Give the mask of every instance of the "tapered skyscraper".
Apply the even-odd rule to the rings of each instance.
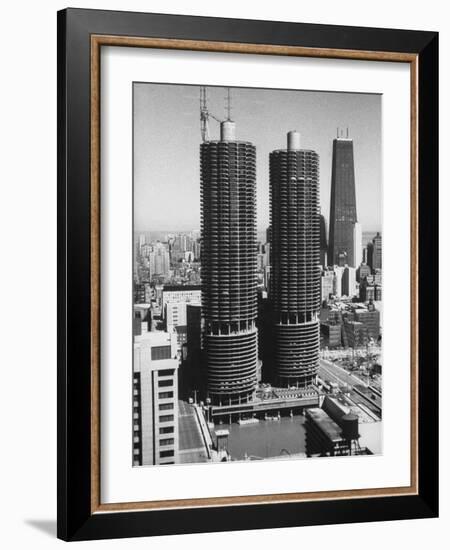
[[[327,241],[326,222],[324,216],[320,214],[320,266],[324,267],[328,265],[327,260],[328,246]]]
[[[317,374],[319,355],[319,327],[318,312],[320,305],[320,274],[319,270],[320,248],[319,179],[319,160],[317,152],[300,148],[300,134],[296,132],[289,132],[287,149],[273,151],[270,155],[271,225],[272,229],[272,270],[270,298],[272,306],[274,337],[274,356],[276,383],[282,386],[306,387],[314,381]]]
[[[221,139],[217,141],[205,141],[201,146],[201,190],[202,244],[202,305],[205,328],[204,339],[208,378],[208,395],[216,403],[244,402],[252,398],[256,388],[257,356],[257,293],[256,188],[256,150],[252,143],[235,140],[235,124],[228,120],[221,123]]]
[[[329,229],[329,243],[328,264],[341,266],[348,265],[356,268],[355,261],[354,226],[357,222],[353,145],[353,141],[348,138],[339,137],[333,140],[331,191]]]

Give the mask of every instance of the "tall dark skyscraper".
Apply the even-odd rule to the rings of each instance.
[[[327,258],[328,248],[326,230],[326,223],[325,218],[321,213],[320,218],[320,264],[323,268],[327,265]]]
[[[235,140],[235,124],[229,120],[221,123],[221,141],[205,141],[201,146],[201,167],[202,305],[205,329],[204,338],[208,377],[208,394],[214,403],[244,402],[252,398],[256,387],[257,358],[257,289],[256,184],[256,150],[252,143]]]
[[[337,137],[333,142],[332,172],[329,229],[329,243],[328,264],[342,266],[347,264],[352,267],[359,267],[355,265],[354,226],[357,222],[353,145],[353,141],[348,138]]]
[[[274,340],[274,355],[276,383],[285,386],[307,387],[313,382],[317,374],[319,355],[319,326],[318,313],[320,305],[320,273],[318,268],[320,255],[319,173],[319,158],[316,151],[300,149],[300,134],[296,132],[288,132],[288,149],[273,151],[270,155],[270,183],[271,205],[272,247],[272,272],[270,298],[272,305]]]

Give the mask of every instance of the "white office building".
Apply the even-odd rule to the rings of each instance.
[[[176,335],[165,332],[147,332],[135,337],[134,348],[133,379],[133,465],[154,465],[173,464],[179,462],[178,401],[178,379],[177,374],[179,363],[177,356],[177,346]]]

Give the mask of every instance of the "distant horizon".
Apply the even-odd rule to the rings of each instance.
[[[186,233],[194,231],[200,231],[200,227],[176,228],[172,227],[165,229],[140,229],[134,228],[134,237],[138,234],[149,233]],[[382,233],[382,227],[374,228],[364,229],[363,227],[362,233],[375,233],[379,232]],[[266,231],[267,227],[262,228],[258,228],[256,233],[262,233]],[[328,241],[328,234],[327,239]]]
[[[169,228],[147,229],[135,228],[134,231],[136,233],[162,232],[185,232],[200,231],[200,227],[181,227],[179,228],[171,227]],[[381,232],[382,228],[380,227],[376,228],[372,228],[364,229],[363,228],[362,232],[377,232],[377,231]],[[266,230],[269,226],[265,227],[257,228],[258,233]]]

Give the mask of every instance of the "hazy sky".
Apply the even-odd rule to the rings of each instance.
[[[349,130],[349,136],[354,142],[355,176],[358,220],[365,231],[381,229],[381,95],[325,92],[231,88],[232,118],[237,124],[237,139],[249,141],[256,145],[257,163],[257,230],[265,229],[269,223],[269,154],[273,149],[286,148],[286,133],[292,129],[301,132],[302,148],[315,150],[320,156],[320,190],[322,211],[328,224],[331,174],[332,142],[338,127]],[[201,141],[199,107],[199,86],[134,83],[134,218],[136,231],[190,230],[200,228],[199,148]],[[225,118],[225,105],[226,89],[219,87],[207,87],[208,110],[220,119]],[[210,138],[217,139],[219,135],[219,124],[210,119]]]

